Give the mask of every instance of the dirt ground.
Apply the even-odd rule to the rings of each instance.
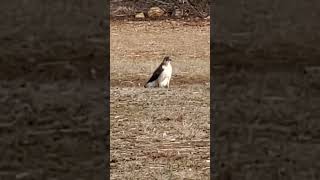
[[[111,53],[110,71],[111,85],[110,113],[111,121],[111,179],[209,179],[210,163],[209,151],[210,145],[210,121],[209,117],[210,103],[210,62],[209,58],[210,52],[210,27],[209,22],[189,23],[178,21],[155,21],[151,22],[143,21],[113,21],[111,25],[110,39]],[[170,89],[145,89],[143,86],[165,55],[172,56],[173,76]]]

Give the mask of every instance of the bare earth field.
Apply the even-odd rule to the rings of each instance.
[[[209,58],[210,52],[210,26],[208,22],[189,23],[164,21],[142,22],[128,22],[113,21],[111,25],[110,43],[111,59],[110,65],[111,87],[110,103],[111,131],[111,179],[209,179],[210,155],[209,151],[210,145],[210,121],[209,117],[210,101],[210,62]],[[165,89],[146,89],[142,87],[166,54],[172,57],[173,75],[169,90]]]

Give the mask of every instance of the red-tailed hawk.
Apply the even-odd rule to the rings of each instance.
[[[171,80],[172,72],[171,60],[168,55],[167,57],[164,57],[163,61],[154,72],[150,79],[149,80],[144,86],[145,88],[156,87],[164,87],[169,88],[170,80]]]

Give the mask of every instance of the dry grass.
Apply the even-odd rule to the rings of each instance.
[[[111,179],[209,179],[209,134],[210,126],[209,111],[210,107],[209,60],[210,49],[209,44],[209,24],[198,23],[199,27],[187,25],[182,22],[169,22],[159,21],[157,22],[111,22],[111,29],[111,147]],[[161,61],[164,55],[170,55],[173,60],[174,73],[170,89],[146,89],[142,87],[154,69]]]

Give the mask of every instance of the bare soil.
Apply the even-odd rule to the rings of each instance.
[[[201,22],[190,24],[180,21],[112,21],[111,26],[110,42],[111,50],[111,78],[110,116],[111,120],[111,179],[209,179],[210,155],[209,151],[210,145],[210,121],[209,117],[210,101],[210,50],[209,33],[210,27],[208,22]],[[173,75],[170,89],[146,89],[142,87],[166,54],[172,57]]]

